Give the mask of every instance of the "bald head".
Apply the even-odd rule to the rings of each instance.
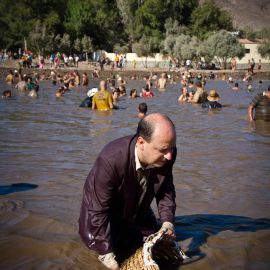
[[[100,90],[106,90],[107,86],[107,82],[105,80],[101,80],[100,83]]]
[[[168,134],[173,134],[175,137],[175,127],[173,123],[168,116],[158,113],[153,113],[148,115],[141,120],[138,125],[137,132],[137,136],[139,137],[140,136],[141,137],[148,142],[150,142],[155,134],[164,134],[165,137],[167,133]]]

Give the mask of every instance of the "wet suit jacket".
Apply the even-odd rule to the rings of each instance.
[[[138,185],[134,151],[137,137],[133,135],[118,139],[106,145],[97,158],[87,178],[84,186],[82,203],[79,220],[79,232],[83,241],[87,247],[101,254],[105,254],[110,252],[114,252],[114,233],[112,228],[120,228],[120,225],[124,223],[133,226],[134,224],[134,217],[138,201]],[[173,159],[169,161],[161,168],[154,168],[150,169],[150,175],[148,181],[148,188],[140,209],[136,224],[147,224],[146,219],[149,212],[151,202],[155,196],[161,223],[168,221],[173,223],[176,206],[175,201],[175,190],[173,182],[172,168],[176,157],[176,147],[175,149]],[[145,234],[154,233],[150,228]]]

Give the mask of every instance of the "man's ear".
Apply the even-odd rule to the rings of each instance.
[[[144,147],[145,141],[140,135],[137,140],[137,146],[140,151],[143,151]]]

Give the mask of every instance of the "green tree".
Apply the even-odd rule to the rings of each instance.
[[[222,68],[226,68],[226,64],[234,57],[237,57],[241,59],[245,54],[245,49],[243,45],[241,45],[236,37],[224,30],[221,30],[209,36],[203,43],[201,49],[201,55],[208,59],[215,60]]]
[[[192,14],[192,26],[193,34],[199,37],[200,38],[205,38],[207,33],[220,30],[223,29],[228,30],[232,30],[233,28],[232,19],[228,13],[218,7],[214,0],[206,0],[203,4],[199,6],[195,9],[194,10]]]
[[[260,46],[259,44],[258,51],[261,56],[261,57],[266,58],[268,58],[270,61],[270,40],[266,41],[264,41]]]
[[[74,48],[77,52],[81,52],[82,47],[81,40],[78,38],[76,38],[74,42],[73,48],[74,46]]]
[[[198,54],[199,41],[198,40],[196,37],[182,34],[182,35],[177,36],[175,40],[175,44],[173,48],[173,56],[179,59],[180,60],[193,59],[197,58]]]
[[[129,52],[130,52],[130,47],[129,49],[128,45],[124,45],[122,46],[118,43],[117,42],[114,46],[113,51],[116,53],[125,54]]]
[[[195,36],[189,37],[191,36],[187,36],[187,38],[185,38],[185,43],[184,41],[181,45],[181,53],[182,59],[187,59],[194,60],[198,58],[199,54],[198,47],[199,49],[199,41]]]
[[[72,39],[76,39],[78,37],[82,37],[84,34],[92,37],[93,43],[102,49],[112,50],[114,44],[123,40],[124,32],[121,21],[115,1],[97,0],[67,0],[67,8],[65,12],[65,20],[64,24],[66,29],[66,32],[70,34]]]
[[[70,53],[71,51],[71,44],[70,35],[66,33],[65,32],[60,40],[59,49],[65,53]]]
[[[138,55],[140,57],[145,57],[145,61],[143,64],[146,69],[148,66],[147,60],[148,56],[152,56],[153,54],[159,50],[159,41],[158,39],[153,37],[149,37],[143,36],[140,40],[132,45],[132,51]]]
[[[137,9],[134,20],[135,23],[134,28],[134,40],[138,40],[143,36],[151,36],[157,38],[162,39],[164,28],[164,23],[167,16],[167,11],[163,0],[145,0],[141,6]]]
[[[197,0],[171,0],[167,1],[163,1],[166,3],[166,7],[168,14],[167,18],[168,17],[169,17],[180,22],[182,25],[186,25],[186,26],[190,25],[191,21],[192,18],[191,18],[193,10],[198,7],[199,1]]]
[[[250,26],[246,26],[245,28],[240,31],[240,37],[243,38],[250,39],[248,40],[254,41],[256,39],[256,35],[257,35],[256,31],[253,30]]]
[[[31,30],[32,30],[34,25],[34,21],[32,17],[32,13],[31,6],[27,5],[26,1],[18,0],[15,5],[12,1],[6,0],[0,0],[0,29],[1,33],[0,38],[0,47],[5,48],[10,48],[19,47],[23,48],[24,44],[24,38],[26,38]]]
[[[167,18],[165,25],[166,33],[165,38],[161,44],[161,49],[162,53],[167,54],[171,55],[169,56],[174,56],[175,54],[174,48],[176,43],[176,39],[181,35],[187,35],[188,31],[187,27],[183,25],[179,25],[179,22],[176,20],[171,19],[173,18],[169,18],[168,20]]]
[[[86,53],[86,59],[88,62],[88,53],[92,52],[94,50],[92,42],[92,39],[88,36],[84,35],[81,41],[83,51]]]
[[[172,18],[167,18],[165,22],[165,31],[166,37],[170,35],[175,36],[177,36],[181,34],[188,34],[188,27],[182,24],[181,26],[177,20],[173,20]]]
[[[52,50],[53,44],[53,34],[49,33],[45,25],[42,25],[40,21],[37,21],[35,25],[33,30],[29,33],[29,35],[27,39],[28,41],[28,45],[29,49],[35,53],[44,55]]]
[[[259,34],[261,39],[264,40],[261,42],[263,43],[259,45],[258,50],[259,54],[264,58],[268,58],[270,61],[270,28],[265,28],[261,30]]]

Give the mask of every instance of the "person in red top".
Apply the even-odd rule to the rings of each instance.
[[[152,91],[149,91],[151,90],[147,88],[143,88],[142,91],[142,93],[140,95],[141,97],[150,98],[154,97],[154,95]]]

